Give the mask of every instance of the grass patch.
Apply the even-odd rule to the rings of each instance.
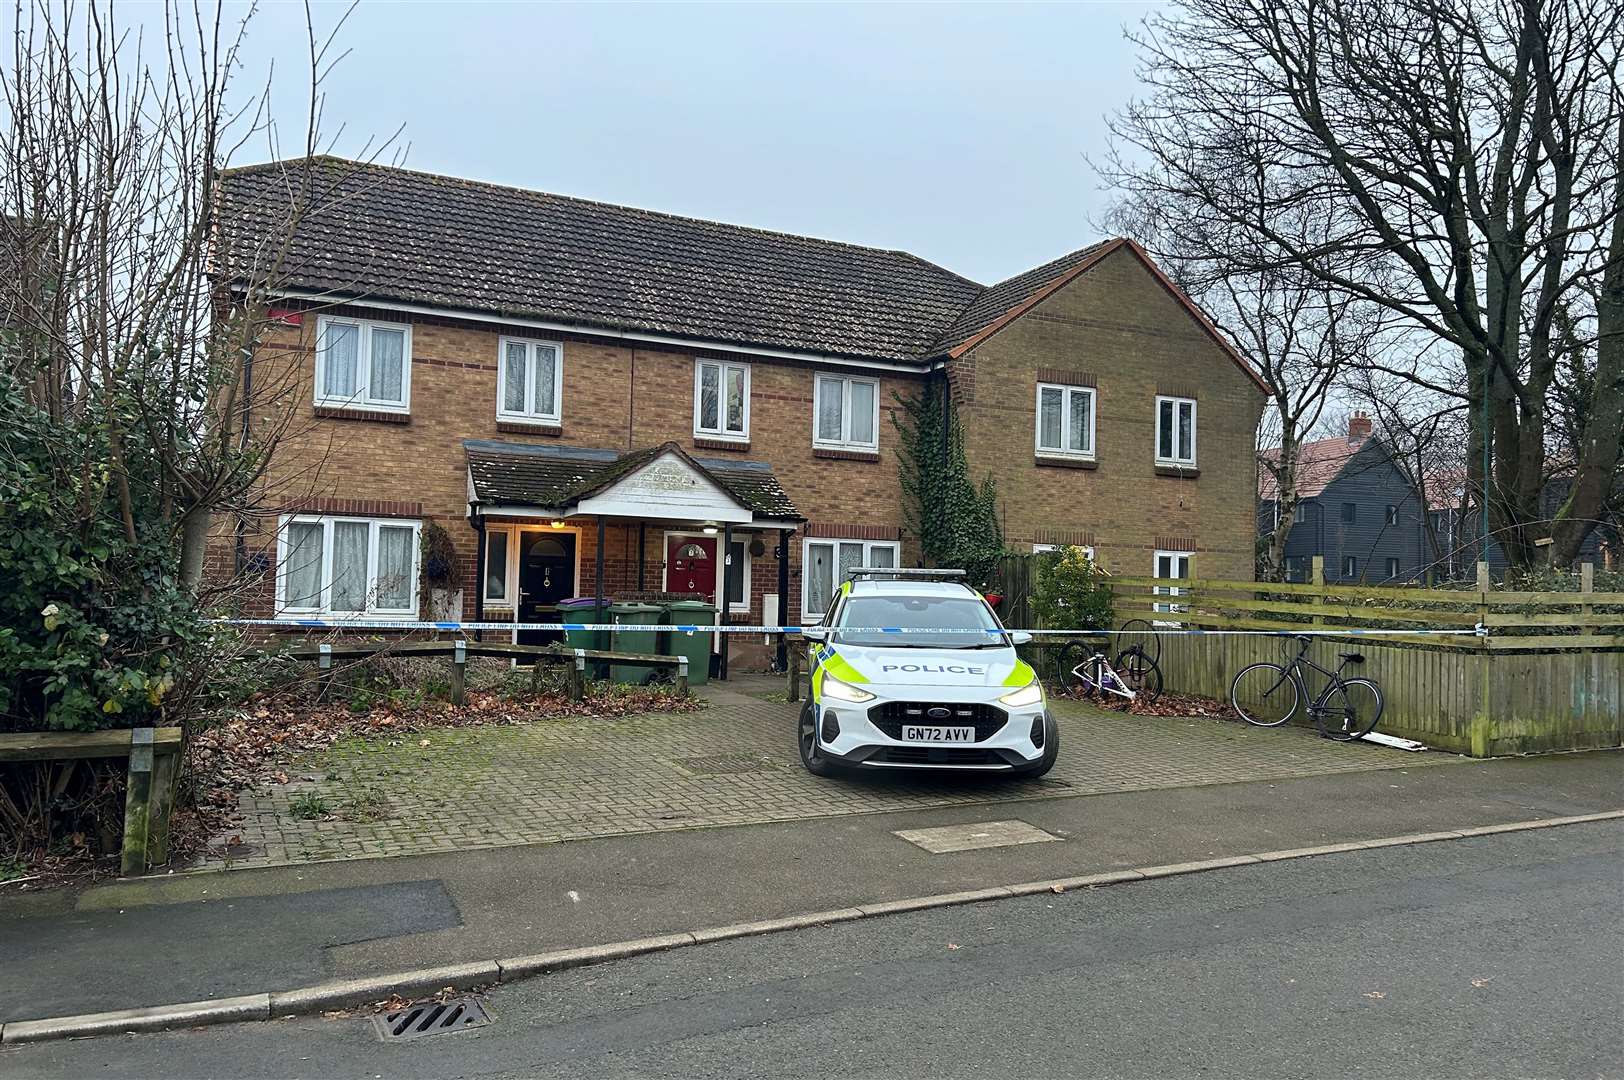
[[[292,817],[302,820],[314,820],[329,816],[331,808],[325,797],[316,792],[304,792],[294,797],[289,803],[289,812]]]
[[[361,823],[371,823],[390,817],[391,806],[388,797],[381,789],[374,787],[358,787],[347,792],[339,810],[339,816],[346,821]]]

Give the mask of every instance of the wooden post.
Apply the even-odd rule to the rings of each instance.
[[[793,702],[799,702],[800,664],[801,656],[799,646],[788,646],[786,650],[786,662],[788,685],[788,701]]]
[[[574,649],[573,663],[567,669],[569,699],[573,702],[583,701],[586,664],[584,649]]]
[[[121,868],[123,876],[135,876],[145,872],[148,865],[148,849],[154,764],[153,740],[155,731],[149,727],[133,729],[131,735]]]
[[[455,642],[452,660],[451,691],[451,704],[458,706],[464,705],[466,688],[467,640],[460,639]]]
[[[325,700],[331,687],[333,665],[332,644],[323,642],[319,646],[318,667],[319,671],[318,692],[318,700]]]
[[[1490,652],[1488,637],[1480,636],[1477,641],[1478,655],[1478,700],[1469,732],[1470,755],[1476,757],[1488,757],[1493,743],[1494,716],[1490,709],[1493,697],[1493,658]],[[1492,583],[1488,562],[1480,558],[1476,564],[1476,590],[1478,594],[1477,614],[1479,627],[1487,626],[1488,598]]]
[[[1318,586],[1324,586],[1324,556],[1320,554],[1312,555],[1311,584]],[[1316,607],[1325,604],[1325,596],[1316,593],[1311,600]],[[1323,616],[1315,614],[1311,618],[1311,622],[1316,626],[1325,624]]]
[[[170,818],[178,776],[181,748],[175,745],[170,752],[158,752],[155,757],[149,804],[148,831],[148,866],[167,863]]]
[[[689,682],[688,659],[685,654],[678,657],[676,685],[679,693],[686,694],[689,689]]]
[[[1582,598],[1594,592],[1594,577],[1595,567],[1593,562],[1588,561],[1580,565],[1580,593]],[[1593,610],[1592,605],[1589,600],[1582,599],[1580,604],[1581,626],[1588,626]],[[1589,633],[1594,632],[1587,629],[1581,633]]]

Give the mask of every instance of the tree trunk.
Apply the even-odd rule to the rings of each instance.
[[[1593,395],[1576,469],[1568,496],[1553,520],[1550,559],[1553,566],[1566,567],[1571,565],[1611,494],[1620,455],[1620,430],[1624,423],[1624,125],[1619,125],[1618,166],[1607,262],[1596,302],[1598,341]]]
[[[180,566],[180,578],[182,586],[195,595],[201,588],[205,563],[205,556],[210,535],[211,516],[205,507],[194,506],[187,513],[182,524]]]

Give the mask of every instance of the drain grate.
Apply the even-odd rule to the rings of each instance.
[[[384,1041],[401,1041],[437,1034],[466,1030],[487,1025],[492,1020],[480,1002],[471,998],[457,998],[442,1002],[429,1002],[375,1015],[373,1019],[378,1034]]]
[[[678,771],[690,776],[709,776],[738,774],[759,771],[772,767],[772,762],[759,754],[745,753],[723,753],[712,755],[682,758],[671,762]]]

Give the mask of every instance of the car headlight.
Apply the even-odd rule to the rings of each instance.
[[[852,703],[861,703],[873,700],[876,695],[860,688],[841,681],[825,673],[822,683],[822,694],[825,698]]]
[[[1025,686],[999,698],[999,702],[1005,705],[1018,708],[1041,704],[1044,698],[1043,690],[1039,681],[1034,680]]]

